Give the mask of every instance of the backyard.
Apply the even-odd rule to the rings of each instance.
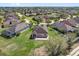
[[[66,41],[65,38],[60,35],[62,34],[57,33],[59,32],[51,28],[48,28],[49,39],[45,41],[40,40],[42,41],[31,39],[30,40],[30,36],[32,33],[32,29],[29,29],[25,31],[18,36],[16,36],[12,38],[8,39],[0,36],[0,55],[32,55],[34,50],[36,49],[34,48],[40,48],[38,47],[44,46],[48,48],[48,46],[51,47],[51,46],[60,44],[61,42],[62,44],[63,49],[66,45]],[[49,45],[50,41],[52,41],[52,45],[50,46]],[[51,29],[53,30],[50,30]]]

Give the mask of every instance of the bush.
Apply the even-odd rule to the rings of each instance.
[[[52,40],[48,42],[48,47],[47,45],[48,50],[48,54],[51,56],[56,56],[63,55],[67,55],[68,53],[66,49],[68,47],[64,45],[66,44],[65,42],[63,45],[63,40],[61,43],[59,40],[58,44],[56,40],[52,41],[54,40]]]

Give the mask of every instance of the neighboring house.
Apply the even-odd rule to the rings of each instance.
[[[36,16],[38,14],[34,12],[33,11],[32,16]]]
[[[57,22],[53,24],[53,27],[62,32],[71,32],[75,31],[75,28],[69,25],[71,25],[71,24],[61,21],[62,22]]]
[[[58,13],[51,13],[53,14],[49,16],[55,18],[61,17],[60,16],[60,14]]]
[[[75,17],[74,19],[79,25],[79,17]]]
[[[36,16],[38,14],[34,12],[29,13],[31,12],[27,13],[26,12],[26,16]]]
[[[68,14],[73,15],[78,13],[77,10],[66,10],[65,12]]]
[[[12,27],[8,29],[3,31],[2,34],[4,36],[8,37],[12,37],[20,33],[24,30],[29,28],[29,25],[23,22],[22,22],[18,24],[13,26]]]
[[[38,23],[38,24],[43,21],[43,17],[41,16],[36,16],[32,18],[32,19]]]
[[[31,16],[31,14],[30,13],[26,13],[26,16]]]
[[[4,27],[11,26],[16,25],[14,24],[20,23],[20,21],[17,17],[13,15],[14,16],[11,15],[7,16],[7,17],[2,24]]]
[[[31,36],[32,39],[39,40],[47,40],[48,39],[48,35],[47,28],[42,26],[36,26],[33,31],[32,35]]]
[[[61,21],[68,25],[74,27],[76,27],[77,23],[76,24],[75,20],[69,19],[67,20],[65,20]]]
[[[8,25],[6,26],[11,26],[16,24],[20,22],[20,20],[12,18],[8,18],[5,22],[4,20],[4,24],[3,22],[4,26]]]
[[[79,27],[79,17],[76,17],[71,20],[70,21],[69,19],[70,23],[74,24],[75,27]]]
[[[40,21],[44,18],[41,16],[35,16],[33,19],[37,21],[40,20]]]
[[[73,19],[69,19],[61,21],[68,25],[74,27],[79,27],[79,18],[75,18]]]
[[[51,23],[51,21],[48,16],[44,16],[43,19],[44,22],[47,23]]]
[[[66,20],[71,24],[72,27],[77,27],[78,24],[75,20],[71,19],[70,20]]]

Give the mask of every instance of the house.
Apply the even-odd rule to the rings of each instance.
[[[16,24],[20,22],[21,21],[12,17],[8,17],[3,23],[4,26],[11,26]]]
[[[16,25],[14,24],[20,23],[20,20],[15,16],[17,15],[11,14],[7,14],[7,18],[6,16],[5,19],[2,24],[2,26],[6,27]]]
[[[63,22],[68,25],[73,27],[77,27],[78,23],[73,19],[66,19],[62,21],[59,22]]]
[[[69,19],[71,20],[67,20],[71,25],[73,27],[77,27],[78,23],[73,19]]]
[[[44,16],[43,18],[43,22],[47,23],[51,23],[51,19],[50,21],[48,16]]]
[[[72,19],[67,19],[69,20],[65,20],[61,21],[68,25],[74,27],[76,27],[77,23],[76,21]]]
[[[72,24],[68,23],[61,21],[62,22],[57,22],[53,24],[53,27],[58,30],[62,32],[71,32],[75,31],[75,28],[70,25]]]
[[[36,16],[35,15],[34,20],[39,21],[37,20],[42,20],[44,18],[41,16]]]
[[[65,12],[68,14],[73,15],[78,13],[78,11],[76,10],[66,10]]]
[[[79,17],[75,17],[74,19],[73,17],[73,21],[76,22],[76,26],[74,27],[79,27]],[[70,22],[72,23],[74,22]]]
[[[37,22],[38,23],[42,22],[43,20],[42,21],[43,17],[41,16],[37,16],[33,17],[33,20]]]
[[[76,17],[72,19],[76,20],[75,21],[79,24],[79,17]]]
[[[19,34],[20,33],[24,30],[29,28],[29,24],[27,24],[23,22],[22,22],[18,24],[13,26],[8,29],[3,31],[2,34],[4,36],[8,37],[12,37]]]
[[[39,40],[47,40],[48,39],[48,35],[47,28],[45,25],[40,26],[42,25],[39,25],[35,27],[31,36],[32,39]]]

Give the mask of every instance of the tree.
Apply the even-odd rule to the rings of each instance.
[[[38,23],[36,24],[38,24],[43,20],[39,17],[33,17],[32,19]]]
[[[65,43],[63,44],[62,42],[64,41],[60,42],[62,41],[52,40],[48,42],[48,47],[47,45],[48,50],[48,54],[51,56],[55,56],[62,55],[67,55],[67,49],[66,51],[67,46],[66,48]]]
[[[19,19],[23,22],[25,22],[25,20],[23,20],[27,17],[23,16]]]
[[[4,28],[4,25],[3,22],[1,27]]]
[[[1,18],[0,19],[0,23],[3,23],[3,20],[5,19]]]

